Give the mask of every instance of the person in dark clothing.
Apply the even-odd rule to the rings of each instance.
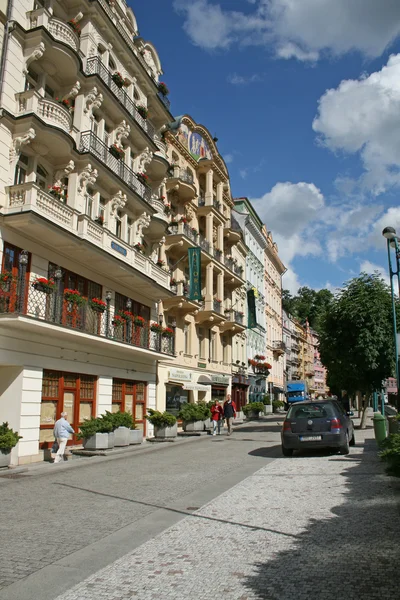
[[[342,391],[342,395],[341,402],[343,407],[346,412],[350,412],[350,399],[348,394],[346,390]]]
[[[228,394],[227,399],[224,404],[223,410],[224,418],[226,419],[228,430],[228,436],[232,434],[232,429],[233,419],[236,418],[236,408],[235,403],[231,400],[231,396],[232,395]]]

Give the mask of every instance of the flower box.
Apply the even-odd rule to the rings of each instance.
[[[148,111],[147,107],[140,105],[136,107],[139,114],[143,119],[147,119],[148,115]]]
[[[124,325],[126,324],[126,319],[119,315],[115,315],[112,321],[113,326],[116,328],[120,328]]]
[[[87,438],[83,438],[83,446],[85,450],[101,450],[109,448],[109,433],[97,433]]]
[[[57,101],[66,108],[71,111],[75,110],[74,109],[74,102],[71,100],[67,98],[62,99],[56,98],[56,102]]]
[[[120,426],[114,430],[115,437],[114,442],[114,446],[117,447],[129,446],[130,440],[130,430],[128,427]]]
[[[117,87],[122,88],[124,85],[124,79],[120,72],[116,72],[112,74],[112,79],[117,86]]]
[[[0,468],[7,467],[10,465],[11,457],[11,449],[3,450],[4,449],[0,450]]]
[[[81,294],[78,290],[70,289],[65,289],[64,292],[64,297],[65,301],[70,302],[76,305],[77,306],[82,306],[87,302],[87,298],[81,295]]]
[[[49,186],[49,194],[55,197],[59,200],[64,200],[65,197],[64,190],[62,187],[53,185],[54,186]]]
[[[106,310],[107,306],[106,302],[98,298],[92,298],[89,303],[91,307],[95,312],[102,313]]]
[[[81,29],[80,26],[76,20],[74,19],[72,19],[67,22],[67,23],[75,32],[79,37],[81,33]]]
[[[164,330],[163,326],[155,322],[153,322],[150,327],[151,331],[161,334],[162,334]]]
[[[149,179],[147,175],[143,173],[138,173],[136,174],[139,181],[143,184],[147,185],[148,183],[148,179]]]
[[[157,259],[156,265],[159,267],[163,267],[165,265],[165,261],[160,259],[158,261]]]
[[[143,317],[139,316],[135,316],[134,319],[134,325],[137,327],[141,328],[145,327],[146,323],[146,321]]]
[[[109,147],[109,153],[117,159],[119,160],[123,158],[125,154],[124,150],[116,144],[114,144]]]
[[[162,334],[163,337],[171,338],[174,336],[174,332],[172,328],[167,327],[163,329]]]
[[[53,279],[49,279],[40,277],[35,280],[32,284],[32,286],[35,290],[43,292],[47,294],[50,294],[54,292],[56,285]]]
[[[125,311],[121,310],[117,312],[117,316],[121,317],[123,319],[130,322],[133,321],[134,317],[133,313],[129,312],[131,311]]]
[[[154,434],[155,438],[163,439],[168,438],[173,438],[177,437],[177,424],[174,424],[176,425],[163,427],[159,426],[154,426]]]
[[[167,86],[164,82],[160,82],[158,85],[158,89],[160,93],[164,96],[166,96],[169,94],[169,90]]]

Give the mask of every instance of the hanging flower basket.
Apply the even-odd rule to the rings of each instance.
[[[109,147],[109,151],[112,156],[119,160],[123,158],[125,154],[124,150],[116,144],[114,144]]]
[[[116,72],[112,74],[112,79],[116,85],[120,88],[122,88],[124,85],[124,79],[120,72]]]
[[[106,310],[107,306],[106,302],[102,300],[99,298],[92,298],[89,303],[91,307],[95,312],[102,313]]]
[[[164,82],[160,82],[158,85],[158,89],[160,93],[164,96],[166,96],[169,94],[169,90],[167,86]]]
[[[265,361],[265,356],[263,355],[255,355],[254,358],[255,360],[260,361]]]
[[[148,183],[149,178],[148,177],[145,173],[138,173],[136,174],[138,179],[142,184],[147,185]]]
[[[81,30],[80,26],[76,20],[74,19],[72,19],[67,22],[67,23],[75,32],[79,37],[81,34]]]
[[[150,327],[151,331],[161,334],[162,334],[164,330],[163,326],[155,322],[153,322]]]
[[[174,332],[172,328],[167,327],[163,329],[162,334],[163,337],[170,338],[174,336]]]
[[[35,290],[43,292],[46,294],[51,294],[55,291],[56,285],[53,279],[49,279],[42,277],[38,277],[32,284],[32,286]]]
[[[116,328],[121,328],[126,322],[126,320],[119,315],[115,315],[112,321],[113,326]]]
[[[135,316],[134,319],[134,323],[136,327],[138,327],[142,328],[146,325],[146,321],[143,317],[139,316]]]
[[[0,273],[0,284],[2,284],[2,287],[8,284],[12,281],[12,273],[7,271],[3,271],[5,272]]]
[[[127,321],[131,322],[134,318],[134,314],[129,311],[125,311],[122,310],[118,311],[117,315],[126,321]]]
[[[65,289],[64,292],[64,298],[67,302],[71,302],[77,306],[82,306],[87,302],[87,298],[81,295],[81,294],[78,290],[70,289]]]
[[[138,242],[134,246],[135,249],[141,253],[144,253],[144,245]]]
[[[148,115],[148,111],[147,107],[143,106],[144,105],[140,105],[136,107],[139,114],[143,119],[147,119]]]

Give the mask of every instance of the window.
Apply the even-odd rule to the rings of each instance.
[[[45,370],[43,371],[42,392],[41,413],[40,420],[40,436],[39,440],[41,448],[50,446],[54,440],[53,430],[56,419],[59,419],[63,411],[67,412],[67,418],[73,428],[77,431],[79,424],[95,415],[95,392],[96,376]],[[76,443],[76,438],[74,435],[69,444]]]
[[[45,98],[50,100],[54,99],[55,95],[55,94],[54,90],[47,85],[45,87]]]
[[[128,217],[127,222],[127,243],[130,245],[134,244],[133,243],[133,219]]]
[[[89,298],[95,298],[93,297],[101,298],[102,294],[102,286],[99,284],[67,270],[63,270],[63,277],[61,281],[62,290],[68,288],[77,290],[83,295]],[[49,262],[49,277],[54,278],[54,274],[57,268],[57,266]]]
[[[143,317],[146,321],[150,321],[150,308],[144,305],[121,294],[117,293],[115,295],[115,310],[117,311],[122,310],[126,310],[127,301],[129,300],[132,304],[131,311],[135,316],[139,316]]]
[[[229,345],[227,336],[223,336],[222,340],[223,356],[223,361],[226,365],[228,363],[229,357]]]
[[[34,71],[30,68],[29,68],[26,76],[25,83],[25,91],[32,90],[30,89],[35,89],[38,85],[38,83],[39,75]]]
[[[186,323],[185,322],[183,331],[184,335],[184,353],[186,354],[190,354],[190,328],[188,323]]]
[[[14,180],[14,185],[24,184],[26,181],[27,172],[29,157],[23,154],[21,154],[19,158],[18,162],[16,166]]]
[[[94,196],[94,192],[93,188],[87,186],[85,213],[88,217],[93,218],[93,212]]]
[[[105,221],[105,214],[107,201],[106,200],[104,197],[100,196],[99,203],[99,212],[98,216],[101,217],[102,217],[104,223]]]
[[[204,328],[199,327],[198,329],[198,333],[199,353],[199,357],[203,359],[207,358],[206,357],[206,353],[205,332]]]
[[[142,382],[127,380],[113,379],[112,392],[112,412],[128,412],[132,414],[136,426],[145,432],[145,428],[146,422],[145,418],[146,410],[146,383]]]
[[[48,175],[45,169],[39,165],[38,165],[36,169],[36,182],[39,187],[43,190],[47,190],[47,181]]]
[[[115,222],[116,223],[115,234],[117,237],[121,239],[122,237],[122,214],[120,210],[119,209],[116,213]]]
[[[214,361],[216,360],[216,332],[214,332],[210,330],[209,334],[210,348],[210,359]]]

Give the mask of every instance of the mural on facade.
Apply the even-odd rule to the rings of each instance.
[[[178,138],[181,143],[187,148],[195,160],[199,160],[205,158],[212,159],[212,154],[208,144],[202,135],[196,132],[193,132],[186,124],[182,123],[179,128],[178,134]]]

